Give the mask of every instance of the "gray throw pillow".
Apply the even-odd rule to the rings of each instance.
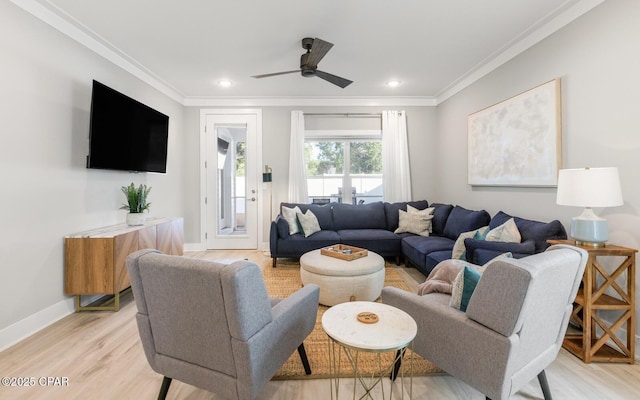
[[[308,237],[313,234],[321,230],[318,220],[311,210],[307,210],[304,214],[300,212],[296,214],[298,222],[302,231],[301,233],[306,237]]]

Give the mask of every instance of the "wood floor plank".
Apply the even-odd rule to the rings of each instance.
[[[102,311],[74,313],[0,353],[0,376],[5,377],[68,377],[68,386],[0,387],[0,399],[18,400],[101,399],[156,399],[163,378],[150,369],[143,352],[134,317],[136,311],[132,296],[129,291],[121,297],[121,310],[117,312]],[[597,363],[585,364],[562,349],[558,358],[546,371],[554,400],[592,399],[625,400],[640,398],[640,365]],[[458,399],[481,400],[485,397],[469,386],[448,375],[414,377],[413,391],[414,399]],[[269,381],[258,400],[322,400],[330,398],[329,380]],[[271,260],[263,251],[224,251],[193,252],[185,255],[206,259],[238,260],[246,258],[256,262],[262,268],[271,268]],[[222,397],[174,380],[169,391],[168,399],[217,400]],[[417,270],[398,267],[401,275],[413,291],[424,278]],[[535,380],[512,398],[515,399],[542,399],[542,393]],[[341,379],[340,398],[352,399],[353,380]],[[399,398],[400,391],[394,388],[394,398]],[[382,398],[378,391],[375,398]]]

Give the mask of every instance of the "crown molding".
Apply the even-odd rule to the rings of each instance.
[[[436,106],[436,100],[432,97],[252,97],[248,98],[232,97],[186,97],[183,102],[183,106],[194,107],[241,107],[264,106]]]
[[[515,38],[508,44],[491,55],[457,80],[436,95],[436,104],[439,104],[466,88],[533,46],[540,42],[605,1],[606,0],[583,0],[558,15],[545,23],[543,18],[539,24],[533,26],[530,30]]]
[[[202,106],[223,107],[268,106],[436,106],[474,83],[480,79],[605,1],[606,0],[583,0],[548,21],[544,18],[521,36],[517,37],[504,47],[487,58],[434,96],[398,97],[250,97],[246,98],[236,97],[188,97],[145,67],[51,3],[48,8],[35,0],[11,0],[14,4],[143,81],[183,106],[196,107]]]

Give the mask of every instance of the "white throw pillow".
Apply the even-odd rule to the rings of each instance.
[[[313,234],[321,230],[317,217],[313,214],[311,210],[308,210],[303,214],[300,212],[297,213],[297,219],[299,223],[302,230],[302,234],[306,237],[308,237]]]
[[[410,214],[416,214],[421,215],[426,217],[433,214],[433,213],[435,209],[434,207],[430,207],[422,210],[420,210],[412,206],[407,204],[407,212]],[[428,227],[428,232],[432,234],[432,220],[433,216],[429,218]]]
[[[482,232],[488,229],[488,225],[484,227],[470,231],[461,233],[456,240],[453,247],[452,252],[452,259],[465,259],[467,258],[462,256],[466,253],[466,248],[464,242],[465,239],[470,238],[474,238],[477,232]]]
[[[411,233],[423,236],[429,236],[429,229],[433,215],[425,215],[417,213],[410,213],[403,210],[399,210],[399,224],[398,228],[393,233]]]
[[[490,241],[509,242],[521,243],[521,235],[517,227],[513,218],[511,218],[501,225],[489,231],[484,240]]]
[[[291,235],[299,233],[299,227],[297,221],[297,213],[301,213],[300,207],[296,206],[292,208],[282,206],[282,216],[287,222],[289,226],[289,234]]]

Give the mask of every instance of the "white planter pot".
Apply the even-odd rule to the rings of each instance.
[[[144,225],[146,218],[146,214],[144,213],[127,213],[126,218],[126,223],[130,226],[135,226]]]

